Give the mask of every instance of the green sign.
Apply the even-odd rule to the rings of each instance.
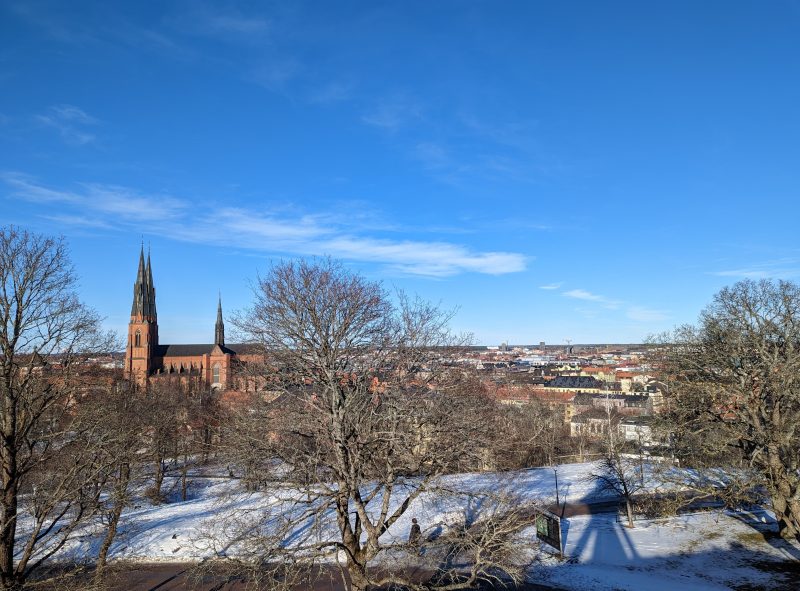
[[[561,535],[561,529],[560,518],[556,515],[545,510],[538,510],[535,517],[535,522],[537,533],[537,538],[559,551],[559,553],[563,554]]]

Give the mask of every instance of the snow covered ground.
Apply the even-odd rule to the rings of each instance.
[[[632,530],[617,522],[616,513],[573,517],[562,522],[567,560],[560,560],[537,546],[533,528],[529,532],[535,562],[530,572],[532,580],[570,589],[658,589],[776,589],[800,573],[796,568],[800,555],[800,545],[791,545],[771,534],[776,525],[768,512],[736,514],[717,511],[692,514],[661,520],[640,520]],[[189,501],[152,505],[142,500],[124,513],[119,533],[111,550],[111,559],[150,562],[175,562],[196,561],[218,553],[237,554],[237,545],[231,525],[245,523],[262,524],[278,517],[288,501],[275,495],[242,493],[237,481],[215,478],[197,478],[191,484]],[[461,474],[444,479],[446,487],[466,493],[502,489],[514,492],[520,502],[533,501],[548,504],[555,502],[555,471],[551,468],[540,468],[509,474]],[[406,540],[413,516],[418,518],[425,534],[476,511],[467,495],[447,498],[422,494],[387,534],[388,539]],[[609,499],[607,494],[586,478],[592,464],[573,464],[558,467],[559,498],[572,503]],[[89,559],[95,556],[100,542],[99,531],[87,529],[66,551],[64,558]],[[770,564],[778,562],[794,572],[770,573]],[[260,511],[264,508],[272,509],[267,520]],[[314,535],[327,535],[323,526]]]
[[[544,559],[542,566],[531,570],[531,580],[571,589],[670,591],[676,589],[718,590],[729,589],[800,589],[800,545],[787,543],[772,533],[775,529],[774,519],[768,512],[734,513],[716,511],[683,515],[669,519],[636,521],[636,528],[630,529],[617,522],[615,513],[570,518],[563,528],[566,532],[565,552],[568,560]]]

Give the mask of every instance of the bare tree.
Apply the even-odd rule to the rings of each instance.
[[[69,431],[71,404],[79,396],[77,374],[85,354],[113,350],[111,338],[100,333],[98,316],[79,302],[76,292],[76,279],[63,241],[29,233],[14,227],[4,227],[0,231],[0,475],[2,514],[0,518],[0,582],[6,588],[19,586],[31,572],[61,548],[76,526],[84,519],[91,504],[86,502],[86,483],[97,479],[91,472],[93,461],[78,433]],[[22,537],[18,539],[23,513],[27,520]]]
[[[142,449],[141,440],[145,425],[142,412],[143,402],[141,395],[129,381],[120,379],[93,389],[81,398],[71,425],[72,430],[80,430],[88,443],[93,444],[93,453],[97,490],[98,516],[105,530],[96,561],[96,579],[98,584],[103,578],[109,552],[116,535],[122,512],[131,500],[131,490],[141,478]]]
[[[621,453],[620,448],[617,443],[612,442],[607,448],[604,455],[597,465],[596,469],[592,471],[590,477],[598,486],[598,490],[614,492],[625,504],[626,514],[629,529],[634,527],[634,496],[645,487],[644,474],[644,464],[641,457]]]
[[[741,281],[720,291],[701,315],[697,326],[685,326],[662,338],[661,346],[655,350],[653,364],[659,367],[668,387],[662,413],[677,456],[684,467],[729,467],[728,474],[735,480],[746,473],[750,480],[750,490],[762,484],[768,493],[782,536],[788,539],[800,537],[800,394],[800,287],[790,281]],[[707,482],[718,482],[719,478],[708,478]]]
[[[137,408],[142,422],[142,431],[146,459],[152,467],[152,484],[146,493],[154,502],[159,503],[165,500],[170,489],[165,489],[165,479],[177,471],[180,478],[181,500],[187,500],[189,481],[189,470],[207,457],[216,428],[217,416],[217,397],[197,376],[188,378],[161,376],[139,392]]]
[[[200,464],[206,463],[218,430],[221,411],[217,392],[209,387],[201,379],[196,379],[187,383],[179,402],[178,409],[178,421],[177,444],[175,453],[180,475],[181,501],[187,501],[190,482],[189,476],[190,469],[199,467]]]
[[[445,364],[444,348],[455,344],[447,328],[449,315],[426,303],[398,295],[394,304],[382,287],[344,269],[339,263],[328,260],[279,264],[257,283],[254,306],[234,321],[238,329],[262,348],[270,371],[261,378],[273,399],[266,411],[268,433],[260,439],[270,446],[269,457],[280,461],[284,483],[278,486],[293,508],[283,507],[271,522],[272,532],[278,532],[266,557],[283,565],[298,561],[306,567],[325,557],[343,554],[351,588],[360,591],[382,581],[385,563],[379,570],[370,566],[394,544],[388,532],[423,492],[429,491],[446,472],[479,468],[484,464],[490,435],[480,418],[487,407],[487,398],[458,390],[461,374]],[[481,569],[459,587],[451,581],[449,588],[466,588],[485,571]],[[323,527],[330,519],[332,515],[335,535]]]
[[[142,420],[142,433],[146,460],[152,468],[152,483],[146,492],[153,503],[162,503],[166,498],[164,482],[171,468],[177,467],[180,443],[186,423],[186,389],[179,379],[162,378],[151,382],[141,393],[139,408]]]
[[[587,457],[594,457],[597,446],[596,438],[591,433],[584,425],[580,425],[574,433],[570,435],[567,441],[567,448],[574,458],[579,462],[585,462]]]
[[[551,465],[559,452],[566,451],[569,447],[567,429],[564,423],[563,412],[536,398],[531,398],[528,402],[520,405],[506,406],[498,410],[504,436],[495,442],[495,451],[498,463],[497,467],[501,469],[516,469],[534,466]]]
[[[634,528],[634,496],[645,487],[643,454],[625,454],[626,443],[619,430],[619,414],[607,403],[605,409],[606,417],[604,426],[602,430],[603,439],[602,444],[602,457],[598,462],[595,469],[588,476],[589,480],[594,482],[599,491],[612,492],[625,503],[628,528]]]
[[[96,489],[95,499],[98,505],[97,517],[104,527],[104,532],[96,560],[95,581],[98,585],[104,582],[108,555],[116,536],[122,513],[132,500],[132,490],[148,481],[159,481],[158,492],[150,491],[159,501],[163,498],[161,492],[167,464],[177,464],[180,478],[182,500],[186,500],[188,491],[188,471],[197,454],[201,454],[205,447],[203,428],[208,403],[202,391],[190,384],[172,383],[174,389],[156,388],[157,393],[164,395],[163,399],[156,398],[151,391],[140,389],[130,380],[109,380],[87,391],[76,406],[70,428],[74,432],[81,432],[83,440],[92,445],[93,471],[97,480],[93,483]],[[152,473],[146,468],[157,462],[156,470]]]
[[[273,456],[273,445],[270,440],[275,408],[272,397],[261,392],[247,396],[245,404],[226,407],[220,422],[220,440],[216,446],[218,459],[226,465],[230,476],[239,475],[247,491],[256,491],[267,485],[268,481],[273,479],[273,474],[276,462]]]

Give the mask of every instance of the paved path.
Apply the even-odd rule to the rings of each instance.
[[[142,564],[125,567],[114,573],[109,581],[109,591],[244,591],[246,587],[243,581],[231,581],[224,577],[209,576],[199,581],[189,573],[195,564],[178,563],[170,564]],[[321,574],[313,586],[303,585],[297,587],[297,591],[345,591],[338,569],[332,567]],[[501,587],[505,591],[565,591],[559,588],[532,583],[527,583],[517,587]],[[491,589],[484,586],[484,591]]]

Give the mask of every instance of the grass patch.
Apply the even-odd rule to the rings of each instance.
[[[771,540],[780,538],[780,536],[777,532],[771,531],[766,531],[762,532],[758,531],[743,533],[736,534],[737,540],[744,544],[756,544],[767,543]]]

